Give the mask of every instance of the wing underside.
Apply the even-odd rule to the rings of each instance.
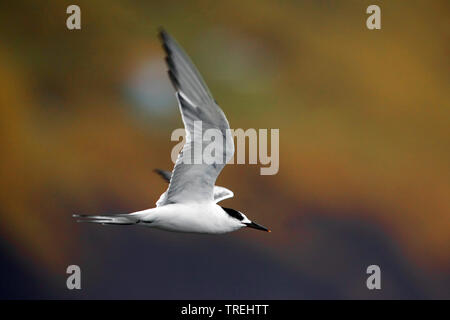
[[[168,189],[161,197],[158,203],[162,205],[169,203],[213,201],[215,181],[223,168],[232,157],[234,153],[234,144],[229,125],[225,115],[216,103],[201,76],[188,57],[174,39],[164,31],[160,31],[160,35],[166,55],[169,77],[175,89],[183,122],[186,130],[186,142],[178,157],[174,168],[172,172]],[[210,145],[211,141],[204,141],[205,134],[209,129],[214,129],[220,139],[215,142],[214,161],[206,161],[203,151]]]

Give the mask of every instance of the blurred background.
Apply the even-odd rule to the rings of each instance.
[[[48,1],[4,1],[0,3],[0,200],[0,297],[4,299],[26,298],[129,299],[309,299],[450,298],[450,249],[449,10],[449,1],[265,1]],[[220,204],[237,209],[272,229],[271,234],[245,229],[225,236],[176,234],[141,228],[77,224],[70,216],[75,213],[125,213],[152,207],[167,185],[152,171],[156,168],[171,169],[170,151],[178,143],[170,141],[172,130],[183,127],[157,35],[158,26],[164,26],[189,53],[234,128],[280,128],[280,169],[276,176],[260,176],[261,165],[227,165],[216,183],[232,189],[236,196]],[[366,28],[366,9],[371,3],[381,6],[382,30],[371,31]],[[80,5],[82,30],[72,32],[66,28],[66,7],[72,4]],[[82,290],[66,289],[66,267],[72,264],[81,266]],[[380,265],[382,290],[366,289],[366,268],[372,264]]]

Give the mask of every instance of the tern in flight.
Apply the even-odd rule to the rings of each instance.
[[[169,184],[168,189],[161,195],[154,208],[127,214],[105,215],[74,215],[78,222],[89,222],[103,224],[128,225],[139,225],[168,231],[179,232],[216,234],[228,233],[246,227],[269,232],[270,230],[250,220],[242,212],[232,209],[222,207],[216,204],[223,200],[234,196],[233,192],[223,187],[215,186],[215,181],[226,164],[234,156],[234,143],[229,124],[223,112],[216,103],[201,76],[189,58],[173,38],[162,29],[159,34],[165,51],[169,77],[176,92],[176,96],[186,132],[186,139],[183,148],[178,157],[172,172],[156,170]],[[195,150],[206,146],[203,135],[207,129],[212,129],[221,134],[224,142],[215,146],[215,161],[198,161]]]

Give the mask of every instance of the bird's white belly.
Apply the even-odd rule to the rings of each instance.
[[[225,233],[237,230],[241,227],[225,214],[224,214],[222,209],[214,203],[208,203],[204,204],[171,204],[153,209],[152,215],[148,217],[148,221],[147,226],[169,231],[195,233],[207,233],[214,234]]]

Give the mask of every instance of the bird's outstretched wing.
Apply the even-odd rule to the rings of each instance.
[[[214,186],[213,192],[214,202],[217,203],[226,199],[234,197],[234,193],[230,190],[224,187],[218,186]],[[155,172],[159,174],[166,182],[170,183],[171,177],[171,173],[172,172],[159,169],[155,169]],[[166,199],[168,193],[164,192],[156,203],[156,207],[164,204],[165,202],[165,197]]]
[[[172,173],[170,183],[163,200],[160,205],[171,203],[202,202],[214,200],[214,188],[215,182],[222,169],[234,154],[234,144],[229,125],[225,115],[216,103],[201,76],[184,51],[167,32],[161,30],[160,35],[166,55],[169,77],[176,91],[176,95],[186,132],[186,142],[179,155]],[[220,134],[218,141],[214,141],[214,161],[208,160],[203,157],[205,148],[212,142],[203,140],[204,134],[209,128]]]

